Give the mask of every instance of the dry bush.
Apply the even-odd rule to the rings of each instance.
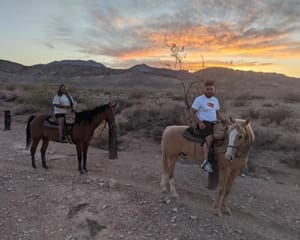
[[[298,123],[300,122],[298,119],[298,121],[292,118],[288,118],[284,120],[283,120],[281,124],[284,128],[287,131],[296,133],[299,132],[299,128],[300,124]]]
[[[246,113],[242,114],[242,118],[245,119],[249,119],[247,118],[253,119],[257,119],[261,117],[261,115],[262,115],[260,110],[254,109],[250,108],[252,109],[249,109]]]
[[[300,150],[300,139],[297,138],[297,135],[289,132],[290,133],[285,132],[279,137],[277,141],[274,145],[273,148],[274,151],[282,151],[286,152],[289,151],[293,151]]]
[[[17,98],[17,94],[11,91],[0,91],[0,100],[2,100],[6,102],[11,102],[16,100]]]
[[[23,88],[26,90],[25,102],[28,104],[38,108],[43,109],[52,107],[52,100],[55,94],[52,90],[49,90],[49,86],[46,84],[42,85],[28,85]]]
[[[288,165],[289,167],[294,168],[300,168],[300,154],[299,149],[298,151],[290,152],[285,154],[283,158],[282,156],[280,159],[280,161]]]
[[[266,128],[256,126],[258,127],[254,128],[255,140],[255,145],[254,145],[256,149],[268,149],[273,150],[280,136],[281,135],[277,132]]]
[[[136,105],[124,111],[123,115],[127,118],[127,122],[121,122],[119,125],[119,131],[120,135],[124,135],[130,131],[134,131],[142,133],[143,136],[147,137],[151,137],[156,140],[160,140],[163,131],[166,126],[176,124],[183,124],[184,107],[183,105],[173,104],[173,106],[169,106],[169,104],[151,104],[149,102],[143,105]]]
[[[267,107],[271,108],[274,107],[274,104],[270,102],[267,102],[262,104],[263,107]]]
[[[237,98],[233,100],[232,105],[235,107],[242,107],[247,105],[247,101],[248,100],[244,99]]]
[[[134,105],[136,104],[136,102],[131,100],[122,98],[123,99],[118,99],[116,107],[116,114],[120,114],[123,110],[129,108]]]
[[[12,112],[14,115],[18,115],[31,114],[36,113],[42,110],[38,107],[33,105],[27,104],[20,104],[18,105],[17,105],[12,108]]]
[[[291,117],[292,116],[292,112],[290,110],[283,107],[278,107],[271,110],[266,111],[263,117],[267,120],[266,124],[274,122],[275,123],[278,125],[281,125],[282,122],[287,119]]]
[[[254,95],[252,92],[246,92],[237,96],[236,97],[235,99],[242,100],[261,100],[265,99],[265,96],[258,95]]]
[[[284,97],[284,101],[287,103],[300,103],[300,97],[299,93],[293,92],[295,93],[290,93]]]
[[[144,91],[138,90],[137,91],[131,92],[128,97],[128,99],[141,99],[145,97],[146,95],[146,93]]]
[[[5,89],[11,91],[15,91],[17,88],[17,86],[13,84],[7,84],[6,86],[5,84]]]

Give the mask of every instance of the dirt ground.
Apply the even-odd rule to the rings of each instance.
[[[90,147],[88,155],[88,174],[82,176],[78,174],[75,146],[67,144],[50,143],[46,156],[49,170],[42,170],[39,151],[37,154],[37,170],[32,169],[29,151],[25,149],[25,120],[14,116],[11,131],[0,131],[0,235],[2,240],[76,240],[98,239],[105,240],[115,240],[122,239],[135,240],[157,239],[162,240],[231,239],[264,239],[293,240],[300,239],[300,170],[292,169],[281,163],[272,161],[272,152],[253,153],[252,157],[256,165],[255,175],[245,175],[237,178],[229,199],[233,215],[220,217],[213,215],[211,205],[215,192],[207,189],[207,175],[195,164],[177,164],[175,175],[179,200],[172,200],[168,194],[161,194],[159,186],[161,171],[161,162],[160,145],[144,139],[127,138],[126,150],[120,151],[118,159],[110,160],[107,151]],[[4,126],[1,118],[0,126]]]

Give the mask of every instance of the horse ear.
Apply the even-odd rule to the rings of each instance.
[[[251,119],[246,119],[245,123],[244,124],[245,126],[249,124],[250,120]]]
[[[115,103],[111,103],[112,107],[115,108],[117,104],[117,102],[113,102]]]

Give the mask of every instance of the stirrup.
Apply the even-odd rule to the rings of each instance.
[[[211,166],[210,162],[207,161],[209,160],[205,160],[201,165],[201,168],[205,171],[211,173],[213,172],[212,166]]]

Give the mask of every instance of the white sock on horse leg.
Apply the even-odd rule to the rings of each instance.
[[[178,197],[178,193],[177,193],[175,185],[175,181],[173,177],[171,180],[170,178],[170,191],[172,195],[172,196],[177,198]]]

